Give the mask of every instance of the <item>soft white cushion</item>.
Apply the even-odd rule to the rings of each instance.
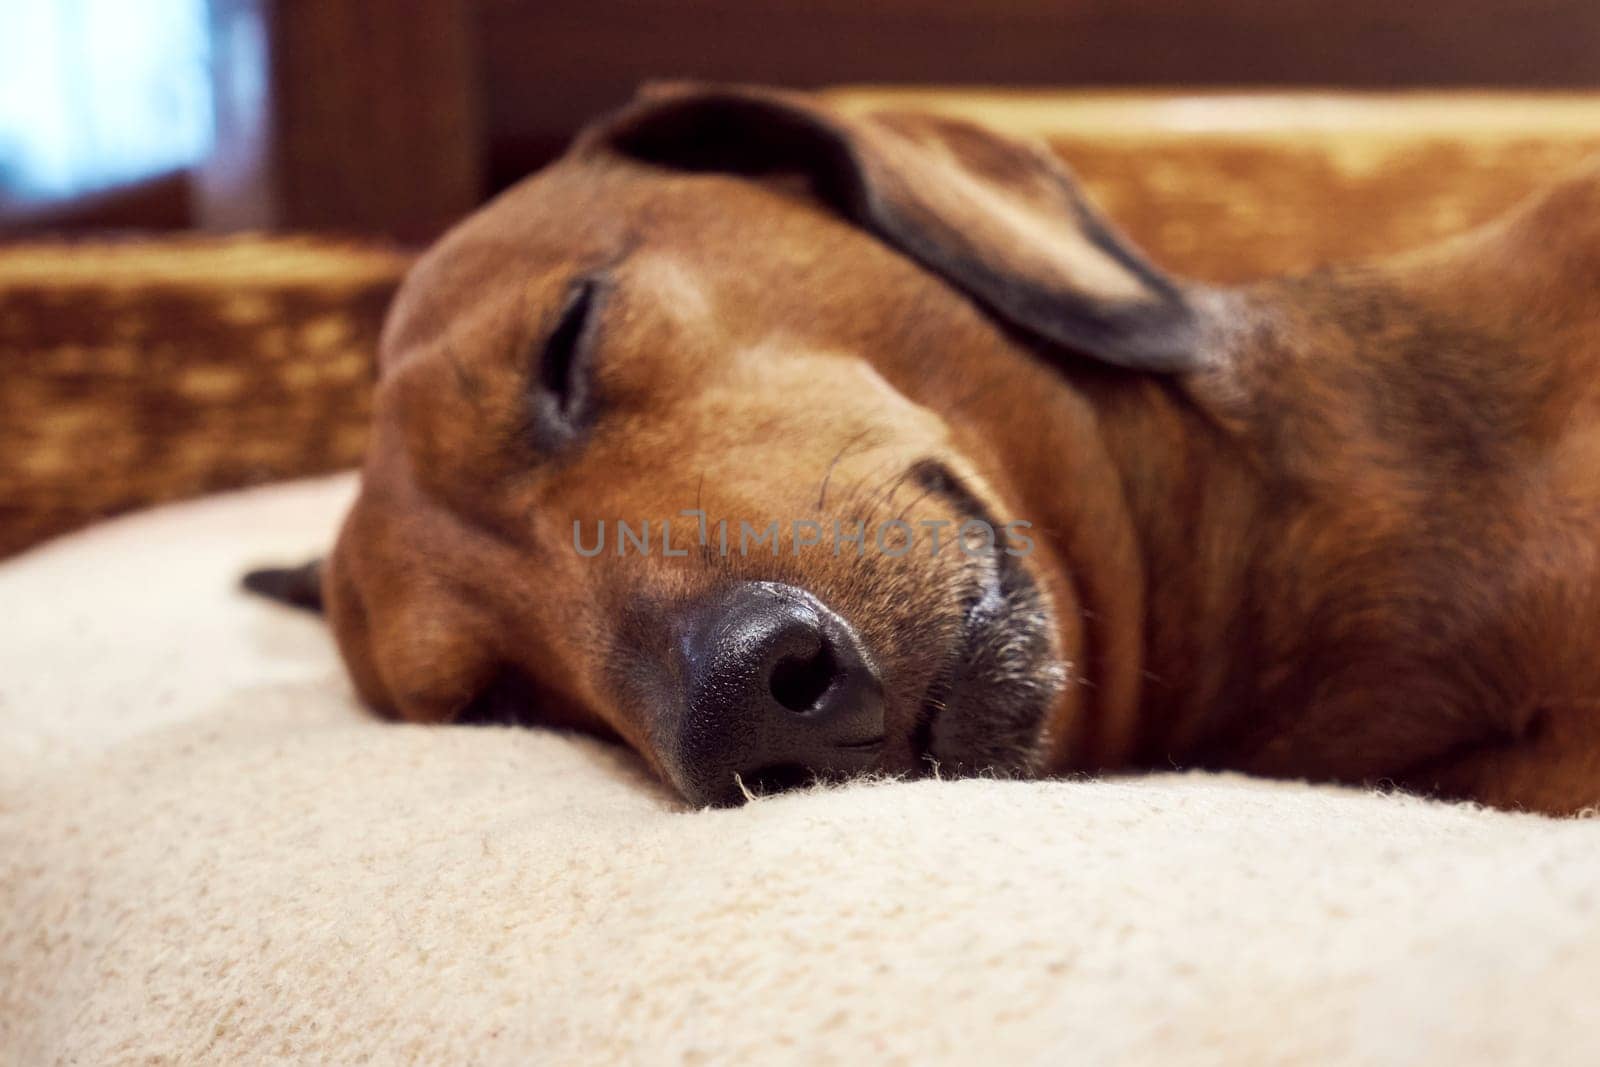
[[[687,812],[643,776],[630,756],[596,743],[537,731],[382,725],[357,707],[319,621],[236,593],[237,574],[258,561],[294,561],[327,545],[352,486],[343,478],[229,496],[131,518],[0,566],[0,1063],[169,1061],[513,1063],[883,1061],[1186,1063],[1600,1063],[1600,827],[1395,797],[1201,775],[1029,784],[981,781],[868,784],[769,799],[734,811]]]

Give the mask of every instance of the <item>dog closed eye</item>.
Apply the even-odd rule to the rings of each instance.
[[[572,441],[592,421],[591,352],[599,318],[598,311],[604,295],[603,282],[596,277],[583,277],[571,287],[554,328],[543,341],[538,350],[534,389],[531,398],[535,440],[542,450],[553,451]]]

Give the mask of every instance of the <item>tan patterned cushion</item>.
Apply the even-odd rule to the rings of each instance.
[[[341,468],[357,462],[364,445],[373,362],[382,315],[410,257],[391,249],[297,238],[184,238],[158,240],[32,243],[0,247],[0,556],[105,515],[209,491]]]

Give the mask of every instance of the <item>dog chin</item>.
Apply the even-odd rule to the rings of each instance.
[[[964,622],[954,649],[927,691],[914,745],[928,771],[942,774],[1029,777],[1042,771],[1047,747],[1046,729],[1050,710],[1068,681],[1068,671],[1053,650],[1054,618],[1040,588],[1019,560],[1000,553],[974,560],[977,579],[965,600]]]

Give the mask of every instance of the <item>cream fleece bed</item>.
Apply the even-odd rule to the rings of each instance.
[[[908,1062],[1583,1064],[1600,1062],[1600,822],[1547,820],[1403,798],[1209,776],[1037,784],[974,781],[871,784],[765,800],[735,811],[683,811],[617,750],[548,732],[382,725],[359,711],[318,621],[234,592],[246,564],[295,558],[324,548],[353,486],[342,477],[217,498],[135,517],[40,549],[0,568],[0,1062],[623,1063]]]

